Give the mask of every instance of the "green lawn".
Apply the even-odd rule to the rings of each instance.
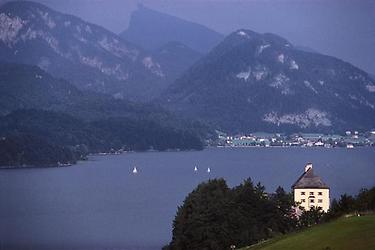
[[[375,250],[375,215],[368,215],[359,217],[341,218],[335,221],[310,228],[297,233],[287,235],[253,246],[242,249],[244,250],[284,250],[282,249],[289,250],[339,250]]]

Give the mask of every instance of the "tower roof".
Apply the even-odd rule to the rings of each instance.
[[[308,166],[309,167],[305,168],[305,171],[292,186],[293,189],[300,188],[316,188],[329,189],[328,185],[322,181],[321,177],[316,175],[314,175],[314,170],[313,172],[312,164],[308,164]]]

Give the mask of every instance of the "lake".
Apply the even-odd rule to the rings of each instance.
[[[119,155],[93,156],[89,160],[70,167],[58,168],[43,168],[8,170],[0,170],[0,249],[21,248],[26,246],[30,249],[151,249],[159,249],[171,239],[172,222],[178,205],[182,204],[183,199],[201,182],[210,178],[224,177],[230,186],[237,185],[246,178],[251,177],[254,182],[260,181],[271,193],[279,184],[289,191],[292,184],[302,174],[305,163],[312,161],[315,171],[331,188],[331,196],[336,197],[344,193],[355,194],[363,187],[375,186],[375,148],[336,149],[312,148],[210,148],[203,151],[189,152],[164,152],[126,153]],[[135,175],[131,173],[134,166],[137,166],[139,173]],[[198,165],[198,173],[194,173],[194,165]],[[206,173],[209,166],[212,173]]]

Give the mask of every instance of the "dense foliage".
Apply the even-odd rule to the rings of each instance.
[[[215,179],[201,184],[191,193],[187,197],[184,202],[183,206],[179,207],[173,225],[173,236],[171,244],[166,249],[213,249],[217,250],[222,249],[229,249],[230,245],[243,246],[255,243],[273,236],[279,234],[288,232],[294,229],[296,221],[291,212],[293,201],[291,195],[286,193],[282,188],[278,188],[275,195],[268,196],[265,192],[265,188],[260,184],[254,185],[249,178],[240,185],[231,189],[227,185],[223,179]]]
[[[343,215],[353,213],[357,214],[375,211],[375,186],[370,189],[363,189],[355,196],[345,194],[341,196],[338,200],[335,199],[332,201],[330,210],[328,214],[328,218],[330,219],[339,217]]]
[[[64,163],[73,163],[78,159],[82,159],[89,153],[106,152],[122,150],[147,150],[152,149],[156,150],[179,149],[183,150],[192,149],[203,149],[203,144],[201,138],[193,131],[186,129],[179,129],[163,126],[152,120],[137,120],[126,118],[117,118],[105,119],[89,122],[61,113],[48,111],[34,110],[18,110],[6,116],[1,117],[0,124],[0,136],[4,138],[0,144],[0,166],[23,165],[47,165],[59,162]]]
[[[173,234],[171,243],[163,248],[172,250],[176,249],[181,250],[200,249],[213,250],[228,249],[232,246],[242,247],[258,243],[275,236],[322,223],[346,214],[373,211],[375,210],[375,187],[369,190],[364,189],[355,197],[344,195],[337,201],[333,201],[331,209],[327,214],[318,208],[313,208],[297,216],[294,209],[295,205],[291,194],[286,192],[279,186],[274,194],[267,194],[264,187],[259,183],[255,186],[250,179],[246,180],[240,185],[230,189],[224,179],[215,179],[202,183],[187,196],[182,205],[178,209],[173,225]]]
[[[0,166],[17,166],[21,167],[29,165],[35,165],[44,166],[55,165],[58,163],[64,164],[73,163],[80,158],[76,151],[71,148],[52,144],[40,137],[32,135],[13,135],[9,137],[0,137]]]

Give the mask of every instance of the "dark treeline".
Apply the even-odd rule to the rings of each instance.
[[[172,250],[204,249],[211,250],[229,249],[233,244],[237,248],[255,244],[270,238],[334,219],[342,215],[356,211],[373,211],[375,207],[375,187],[370,190],[363,190],[355,197],[344,195],[337,201],[333,201],[332,208],[327,214],[318,209],[313,209],[309,211],[303,211],[301,215],[297,218],[294,207],[299,205],[294,203],[292,194],[286,192],[280,187],[272,194],[267,194],[264,187],[259,182],[256,186],[248,179],[238,186],[230,189],[224,179],[214,179],[201,184],[187,196],[182,205],[178,209],[173,225],[173,231],[172,242],[163,248]]]
[[[341,196],[338,200],[334,199],[331,204],[330,212],[327,214],[328,219],[336,218],[348,214],[359,214],[369,212],[373,212],[375,209],[375,187],[369,189],[361,189],[357,195],[353,196],[345,194]]]
[[[52,144],[40,137],[28,134],[21,135],[12,135],[8,137],[0,137],[0,166],[16,166],[21,167],[25,165],[32,165],[47,166],[58,163],[75,163],[80,157],[75,150],[67,147]]]
[[[164,249],[213,249],[217,250],[224,249],[230,249],[230,245],[236,245],[237,247],[246,246],[277,235],[289,232],[295,228],[297,222],[292,213],[293,198],[281,188],[277,189],[275,195],[269,196],[265,191],[265,187],[260,184],[254,185],[249,178],[240,185],[231,189],[227,185],[224,179],[215,179],[201,184],[191,193],[186,198],[182,206],[178,208],[177,214],[173,224],[173,235],[171,243]]]
[[[199,150],[203,148],[203,138],[192,129],[187,129],[164,126],[152,119],[135,119],[123,117],[113,118],[105,118],[93,121],[87,121],[59,112],[36,110],[19,110],[0,118],[0,166],[45,165],[51,165],[59,163],[73,163],[84,158],[88,153],[109,152],[120,150],[132,150],[137,151],[178,149],[183,150],[194,149]]]

